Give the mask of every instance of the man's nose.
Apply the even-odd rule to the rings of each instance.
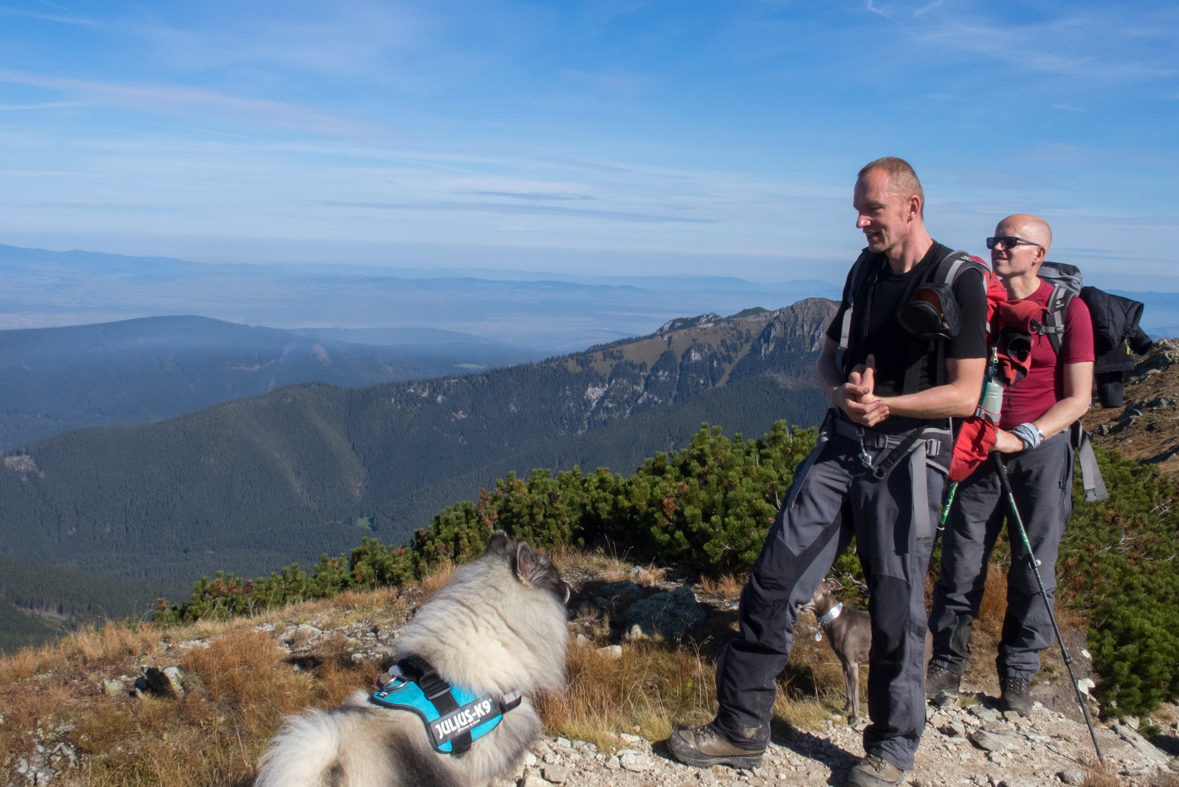
[[[865,228],[869,225],[870,221],[865,215],[859,213],[856,223],[856,227],[861,229]]]

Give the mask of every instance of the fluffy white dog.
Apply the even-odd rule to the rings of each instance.
[[[550,562],[523,543],[512,543],[503,531],[494,533],[483,557],[459,569],[399,634],[397,660],[415,656],[428,662],[443,680],[480,698],[489,694],[493,708],[502,702],[507,706],[521,692],[563,689],[567,634],[565,605],[570,591]],[[424,719],[412,712],[375,705],[368,692],[358,691],[342,706],[329,712],[310,710],[287,721],[263,757],[256,787],[468,787],[510,776],[541,731],[541,720],[526,696],[493,729],[474,740],[462,755],[439,752]]]

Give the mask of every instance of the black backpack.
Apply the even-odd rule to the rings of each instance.
[[[1079,295],[1089,309],[1094,332],[1095,376],[1098,380],[1098,394],[1104,406],[1121,406],[1122,372],[1133,371],[1134,361],[1131,350],[1140,355],[1145,354],[1152,347],[1152,342],[1139,326],[1144,306],[1141,302],[1105,292],[1095,287],[1083,285],[1083,275],[1077,267],[1068,264],[1045,261],[1038,272],[1039,278],[1053,285],[1053,291],[1048,302],[1048,315],[1043,332],[1049,339],[1055,352],[1059,355],[1064,331],[1064,317],[1071,299]],[[1103,379],[1116,372],[1118,380]]]

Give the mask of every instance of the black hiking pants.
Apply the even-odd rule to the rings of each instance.
[[[924,588],[932,544],[931,522],[936,523],[943,487],[943,475],[923,461],[901,460],[884,479],[876,479],[859,460],[859,442],[833,430],[833,418],[828,418],[814,451],[799,471],[742,593],[739,610],[739,632],[723,651],[717,670],[718,712],[713,728],[736,745],[759,750],[768,744],[778,676],[787,663],[799,607],[810,601],[818,585],[853,534],[870,593],[869,609],[872,619],[868,707],[871,723],[863,733],[866,753],[879,755],[901,768],[910,771],[926,719],[923,664],[926,627]],[[887,456],[889,449],[867,449],[875,464]],[[916,451],[928,448],[923,440]]]
[[[1008,456],[1006,464],[1014,496],[1046,590],[1047,604],[1040,596],[1038,584],[1013,520],[1009,520],[1009,509],[993,459],[989,459],[959,485],[943,537],[941,575],[935,586],[930,625],[933,641],[932,663],[939,663],[953,673],[962,674],[970,653],[971,626],[978,616],[986,582],[989,556],[1006,521],[1013,559],[1007,581],[1007,605],[997,657],[998,674],[1030,679],[1040,668],[1039,651],[1051,646],[1055,636],[1047,609],[1054,604],[1055,570],[1060,539],[1071,513],[1074,454],[1069,429],[1041,443],[1036,449]]]

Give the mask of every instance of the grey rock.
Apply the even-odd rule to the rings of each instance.
[[[596,649],[598,654],[614,659],[620,659],[622,656],[622,649],[621,645],[611,645]]]
[[[945,709],[950,709],[958,707],[960,698],[958,694],[953,694],[948,692],[942,691],[936,697],[932,699],[932,704],[938,708]]]
[[[1120,738],[1132,746],[1139,755],[1152,764],[1166,767],[1168,760],[1167,755],[1146,740],[1134,730],[1125,725],[1116,725],[1114,730]]]
[[[1020,742],[1012,736],[980,729],[968,735],[967,738],[980,749],[990,752],[1002,752],[1017,746]]]
[[[617,770],[621,768],[620,758],[616,755],[611,755],[606,760],[605,767],[610,770]]]
[[[178,678],[171,677],[158,667],[147,667],[144,672],[143,678],[146,683],[146,691],[161,697],[176,697],[184,695],[184,691]]]
[[[666,638],[679,638],[704,620],[704,612],[688,587],[682,586],[672,591],[655,594],[632,604],[627,611],[626,620],[632,627],[638,625],[645,634],[658,634]]]
[[[618,753],[618,757],[621,767],[629,771],[636,772],[643,772],[652,769],[654,765],[650,757],[644,754],[630,750],[623,750]]]
[[[640,736],[627,733],[621,733],[617,736],[625,742],[631,744],[636,744],[641,743],[642,739]]]
[[[995,721],[1000,718],[998,712],[981,705],[970,707],[969,713],[983,722]]]
[[[106,694],[113,697],[120,696],[126,696],[128,693],[128,689],[123,681],[115,679],[106,679],[102,681],[102,688]]]
[[[530,773],[519,783],[519,787],[547,787],[547,782],[538,775]]]
[[[179,667],[170,666],[163,669],[164,674],[172,684],[177,693],[182,694],[183,690],[182,682],[186,676]]]
[[[961,738],[966,736],[966,729],[964,725],[959,722],[954,721],[950,721],[938,727],[939,732],[948,737]]]
[[[551,750],[544,752],[542,759],[546,764],[557,764],[561,762],[561,756],[558,752]]]
[[[545,780],[551,783],[558,784],[563,784],[569,776],[569,772],[567,767],[560,765],[547,765],[542,769],[542,774]]]
[[[1080,787],[1085,781],[1087,774],[1085,770],[1081,769],[1068,769],[1057,774],[1057,778],[1062,782],[1073,787]]]

